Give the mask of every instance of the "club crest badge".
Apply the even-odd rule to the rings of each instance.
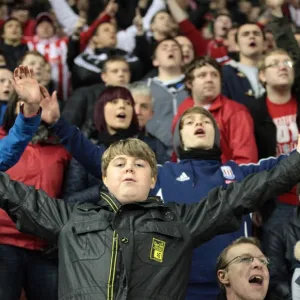
[[[223,177],[226,179],[231,180],[235,179],[235,175],[234,175],[233,171],[230,166],[223,166],[222,165],[221,170],[223,174]]]

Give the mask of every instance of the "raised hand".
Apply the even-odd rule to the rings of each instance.
[[[109,0],[109,1],[106,7],[105,8],[105,13],[112,17],[116,17],[115,16],[118,11],[119,7],[118,3],[115,2],[115,0]]]
[[[60,117],[60,111],[58,102],[57,97],[57,93],[55,90],[50,97],[50,95],[48,91],[44,86],[40,85],[39,87],[42,100],[41,101],[40,105],[42,108],[42,113],[41,117],[44,122],[50,125],[55,123]]]
[[[272,9],[278,8],[282,8],[280,7],[284,4],[285,0],[267,0],[265,1],[267,6]]]
[[[35,77],[33,70],[28,68],[29,67],[21,65],[15,69],[14,72],[14,78],[13,85],[21,101],[24,101],[25,103],[32,104],[39,104],[41,100],[39,85],[39,84]]]
[[[141,13],[139,8],[136,8],[136,14],[134,20],[133,18],[133,23],[136,27],[137,31],[137,35],[142,35],[144,34],[143,23],[143,17],[142,19]]]

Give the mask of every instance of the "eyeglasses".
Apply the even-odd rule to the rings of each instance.
[[[222,269],[224,269],[230,265],[230,264],[235,262],[237,263],[248,264],[248,265],[252,263],[256,257],[259,261],[261,261],[259,262],[267,267],[270,262],[269,258],[265,257],[257,257],[250,256],[246,255],[248,256],[238,256],[233,259],[226,264]]]
[[[281,65],[285,67],[292,68],[293,66],[293,62],[290,60],[286,60],[281,62],[280,61],[274,62],[266,66],[265,65],[265,69],[270,68],[277,68],[281,66]]]

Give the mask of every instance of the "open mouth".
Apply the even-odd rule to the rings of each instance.
[[[249,283],[253,285],[262,286],[263,284],[263,277],[259,275],[254,275],[250,277],[249,282]]]
[[[196,130],[194,134],[198,136],[204,136],[205,134],[205,130],[201,128],[200,128]]]
[[[3,93],[5,96],[9,96],[10,95],[10,91],[8,90],[4,90]]]
[[[126,114],[124,113],[120,113],[117,115],[117,119],[118,118],[122,120],[124,120],[126,118]]]
[[[174,59],[174,55],[173,54],[169,54],[168,57],[168,59]]]
[[[252,41],[249,45],[249,47],[254,48],[257,46],[256,42]]]

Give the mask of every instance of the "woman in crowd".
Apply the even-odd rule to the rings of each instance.
[[[134,137],[139,138],[149,145],[156,155],[158,163],[161,164],[168,160],[165,147],[160,141],[144,132],[140,132],[137,116],[134,109],[134,100],[129,90],[123,87],[117,87],[109,86],[100,95],[98,100],[95,105],[94,110],[94,125],[88,124],[89,125],[82,129],[86,136],[95,144],[103,146],[105,149],[115,142],[125,138]],[[98,186],[99,182],[95,177],[91,176],[85,168],[79,164],[76,160],[72,159],[66,178],[64,193],[64,198],[77,192],[81,192],[91,187]]]

